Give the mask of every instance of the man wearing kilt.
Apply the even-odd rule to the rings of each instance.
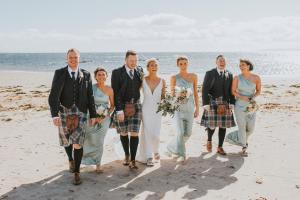
[[[85,134],[85,129],[87,121],[87,111],[89,111],[92,125],[95,121],[96,113],[92,85],[92,80],[89,72],[78,67],[80,54],[78,50],[74,49],[70,49],[67,53],[67,58],[68,64],[66,67],[56,70],[54,76],[48,101],[49,103],[54,125],[58,127],[60,144],[64,146],[69,160],[69,168],[70,172],[74,173],[74,179],[73,184],[77,185],[81,184],[80,175],[80,166],[83,153],[82,145],[83,145]]]
[[[216,128],[219,128],[219,142],[217,150],[217,153],[221,155],[227,155],[223,148],[223,144],[226,132],[226,128],[228,128],[236,126],[233,115],[232,110],[233,106],[235,102],[235,99],[231,92],[231,88],[233,77],[231,73],[226,70],[226,63],[225,59],[223,55],[219,55],[216,60],[217,67],[211,70],[206,72],[204,79],[202,91],[202,99],[204,110],[203,115],[201,121],[201,126],[205,126],[208,134],[207,151],[210,152],[212,151],[212,137],[214,133]]]
[[[140,99],[140,89],[142,85],[143,77],[143,72],[141,67],[137,67],[137,55],[135,51],[127,51],[125,58],[125,65],[117,69],[113,70],[111,80],[111,85],[114,91],[115,105],[116,109],[113,115],[113,126],[115,126],[117,131],[120,135],[120,139],[122,144],[125,155],[123,165],[128,165],[130,169],[137,169],[136,163],[135,161],[137,149],[139,141],[139,133],[142,116],[142,111]],[[130,139],[129,141],[128,133],[130,133]]]

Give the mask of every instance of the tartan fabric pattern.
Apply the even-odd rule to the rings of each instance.
[[[214,129],[218,127],[221,128],[230,128],[236,126],[236,123],[235,123],[233,114],[232,109],[228,108],[226,111],[225,115],[218,115],[217,112],[217,106],[223,104],[228,105],[229,108],[229,106],[228,102],[225,101],[224,102],[222,97],[220,97],[213,100],[212,98],[210,101],[210,107],[209,111],[205,110],[204,110],[201,121],[200,125],[211,129]]]
[[[140,102],[136,102],[138,103],[135,103],[136,112],[134,116],[130,117],[125,117],[124,121],[123,122],[119,122],[117,118],[117,114],[115,112],[113,116],[112,128],[115,127],[118,133],[123,133],[134,132],[138,133],[140,131],[140,127],[142,118],[142,106]]]
[[[87,114],[80,112],[78,108],[74,105],[70,108],[69,109],[61,105],[62,109],[63,110],[59,112],[59,116],[61,120],[61,126],[58,127],[59,137],[59,141],[61,146],[68,146],[72,144],[78,144],[83,145],[84,141],[86,128],[87,118]],[[72,132],[71,132],[67,129],[66,120],[68,115],[75,115],[79,116],[79,124],[77,128]]]

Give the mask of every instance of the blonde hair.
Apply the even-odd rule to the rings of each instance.
[[[182,60],[186,60],[188,63],[188,57],[186,56],[178,56],[176,62],[178,65],[178,62]]]
[[[154,62],[157,64],[158,62],[156,58],[151,58],[147,60],[146,63],[146,67],[148,68],[151,63]]]

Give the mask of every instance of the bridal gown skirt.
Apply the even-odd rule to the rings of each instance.
[[[143,108],[143,114],[142,131],[140,135],[139,149],[138,153],[137,160],[145,164],[148,158],[152,158],[154,153],[159,153],[160,136],[161,122],[161,115],[160,113],[156,113],[156,110],[152,110],[145,108]]]

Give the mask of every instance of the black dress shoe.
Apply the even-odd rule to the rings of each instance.
[[[130,155],[126,155],[124,160],[123,163],[124,166],[128,166],[130,163]]]
[[[75,172],[74,177],[73,184],[76,185],[80,185],[82,182],[80,178],[80,173]]]
[[[138,168],[135,161],[131,161],[129,165],[129,168],[132,169],[138,169]]]

